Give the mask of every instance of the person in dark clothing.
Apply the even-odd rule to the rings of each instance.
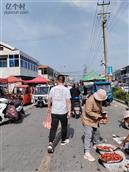
[[[87,95],[87,89],[84,85],[84,91],[83,95]]]
[[[73,84],[72,88],[70,89],[71,97],[72,109],[73,111],[73,106],[76,101],[78,102],[79,100],[80,93],[81,93],[78,86],[79,85]]]
[[[80,93],[80,91],[77,85],[75,84],[73,84],[73,86],[70,90],[71,95],[72,99],[75,97],[79,97]]]

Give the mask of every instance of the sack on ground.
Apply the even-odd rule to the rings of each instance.
[[[6,117],[11,118],[15,118],[17,121],[18,117],[18,114],[14,105],[8,105],[6,113]]]

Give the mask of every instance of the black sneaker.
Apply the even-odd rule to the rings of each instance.
[[[52,143],[49,143],[48,148],[48,153],[53,153],[54,152],[53,145]]]

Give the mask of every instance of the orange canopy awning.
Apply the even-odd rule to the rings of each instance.
[[[8,79],[6,78],[0,78],[0,83],[1,83],[3,84],[8,83]]]
[[[24,82],[22,80],[17,78],[18,77],[12,76],[10,76],[7,78],[8,82],[9,83],[13,83],[20,82]]]
[[[42,84],[40,83],[44,84],[47,84],[48,83],[47,79],[46,79],[39,75],[40,76],[38,76],[35,78],[31,80],[24,81],[24,82],[29,83],[36,83],[39,84],[37,83]]]

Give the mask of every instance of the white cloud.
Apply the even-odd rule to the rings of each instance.
[[[94,10],[95,6],[96,8],[97,2],[96,0],[62,0],[62,2],[67,3],[70,5],[71,5],[81,8],[85,8],[83,9],[87,8],[85,9],[90,10],[93,8]]]
[[[111,1],[110,7],[109,11],[111,12],[111,18],[115,18],[120,20],[118,21],[125,22],[123,23],[128,24],[128,18],[129,8],[129,4],[128,0],[123,0],[125,1],[121,0],[117,0],[119,1]]]
[[[8,40],[17,40],[15,41],[24,40],[30,40],[30,41],[43,39],[47,39],[55,37],[57,37],[61,36],[65,34],[64,30],[57,25],[56,24],[48,23],[43,23],[37,22],[39,23],[33,22],[30,20],[28,20],[20,19],[16,17],[17,18],[13,18],[13,20],[8,19],[10,18],[5,18],[3,24],[3,38],[8,38]],[[9,29],[8,30],[8,25],[11,28]]]

